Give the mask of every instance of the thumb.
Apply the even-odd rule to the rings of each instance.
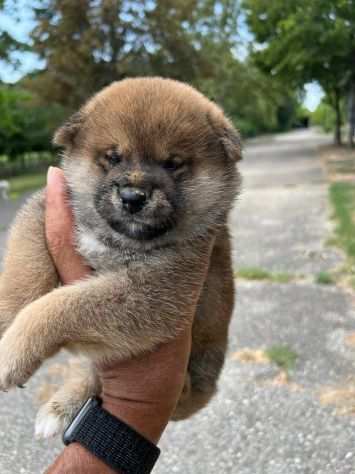
[[[67,195],[67,191],[64,174],[62,170],[51,166],[48,171],[47,179],[45,221],[45,230],[48,247],[49,250],[61,279],[62,283],[67,284],[77,280],[86,276],[90,273],[90,269],[83,261],[80,255],[76,252],[74,240],[74,221],[72,211],[68,202]]]

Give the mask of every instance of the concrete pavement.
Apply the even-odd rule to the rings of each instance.
[[[337,415],[334,409],[320,405],[319,394],[328,387],[341,385],[354,372],[355,352],[345,342],[347,335],[355,330],[355,314],[350,295],[338,288],[315,285],[308,281],[321,270],[328,270],[341,263],[341,254],[324,246],[330,232],[328,217],[327,190],[320,164],[315,153],[316,147],[328,139],[312,131],[300,131],[250,142],[245,151],[245,160],[241,166],[244,177],[244,191],[230,220],[234,239],[234,259],[236,268],[256,266],[266,269],[310,276],[309,280],[280,285],[264,282],[237,282],[238,296],[230,337],[229,355],[220,381],[220,392],[208,407],[188,421],[170,424],[161,441],[162,454],[155,470],[156,474],[175,473],[193,474],[222,473],[245,474],[353,474],[355,470],[355,418]],[[46,370],[41,370],[30,382],[26,389],[0,395],[0,474],[41,473],[60,449],[60,441],[38,442],[33,439],[33,421],[35,413],[32,400],[35,389]],[[273,384],[278,369],[271,365],[243,364],[233,358],[233,353],[244,348],[267,348],[277,344],[285,345],[299,354],[290,384]],[[5,226],[4,213],[0,203],[1,223]]]

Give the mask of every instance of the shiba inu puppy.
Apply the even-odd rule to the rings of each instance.
[[[95,363],[132,358],[176,337],[193,316],[192,347],[185,387],[173,419],[188,417],[206,404],[215,392],[217,380],[224,361],[229,323],[233,308],[234,290],[227,217],[238,191],[240,180],[236,165],[241,156],[239,135],[219,107],[188,85],[163,78],[136,78],[114,83],[95,95],[55,134],[54,143],[63,147],[62,164],[68,185],[68,195],[74,214],[76,248],[93,270],[91,277],[62,287],[46,245],[44,223],[44,192],[39,192],[27,202],[16,218],[10,233],[0,284],[0,390],[6,390],[25,383],[43,361],[63,348],[86,357],[88,363],[72,365],[60,389],[46,401],[39,411],[36,430],[39,436],[50,436],[58,433],[89,395],[100,393],[100,385],[94,369]]]

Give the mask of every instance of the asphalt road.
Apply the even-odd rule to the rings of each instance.
[[[187,421],[169,425],[161,441],[162,455],[154,471],[158,474],[174,473],[195,474],[222,473],[245,474],[355,474],[355,418],[349,415],[338,415],[333,408],[323,406],[319,400],[320,394],[329,387],[342,385],[354,373],[355,353],[345,342],[346,336],[355,330],[355,314],[351,295],[334,286],[324,287],[311,282],[319,271],[333,268],[341,263],[342,255],[324,245],[331,232],[328,217],[327,189],[321,166],[315,152],[318,145],[327,142],[327,138],[312,131],[300,131],[255,141],[248,144],[241,167],[244,178],[244,191],[231,217],[231,227],[234,243],[235,268],[255,266],[269,270],[307,276],[306,280],[281,285],[265,282],[237,281],[238,297],[230,335],[229,355],[220,381],[219,393],[206,409]],[[0,395],[0,474],[41,473],[61,447],[59,441],[36,442],[33,436],[33,423],[35,412],[33,401],[35,389],[46,371],[42,369],[31,381],[26,389]],[[289,384],[272,383],[279,370],[273,365],[245,364],[233,359],[234,352],[245,348],[264,349],[277,344],[286,345],[299,355]],[[14,210],[0,202],[0,246]]]

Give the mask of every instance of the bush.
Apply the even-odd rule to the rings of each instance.
[[[336,121],[336,115],[334,109],[328,104],[326,102],[322,101],[318,107],[311,115],[311,124],[321,126],[326,132],[330,132],[335,129]]]

